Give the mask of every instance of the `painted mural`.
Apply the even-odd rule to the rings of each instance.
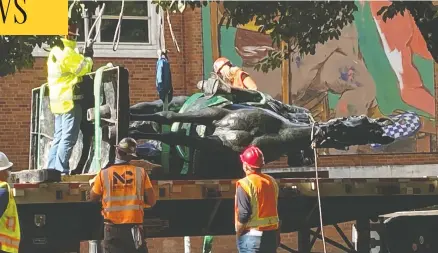
[[[384,4],[389,6],[390,2],[380,1],[357,1],[358,10],[355,14],[355,22],[344,28],[339,40],[335,39],[317,46],[316,55],[292,56],[289,65],[289,73],[282,73],[280,68],[268,73],[258,72],[253,69],[256,62],[266,56],[272,45],[269,35],[258,33],[256,25],[250,24],[236,28],[219,27],[217,31],[213,30],[221,16],[221,7],[204,7],[203,12],[204,72],[206,76],[211,72],[214,54],[229,58],[235,65],[240,66],[251,75],[261,90],[282,101],[282,75],[289,74],[289,102],[308,108],[318,120],[327,120],[334,117],[364,114],[371,117],[385,116],[393,118],[397,124],[385,130],[392,136],[399,138],[395,143],[384,147],[376,145],[353,147],[346,151],[332,150],[323,150],[322,155],[385,153],[413,153],[436,152],[435,101],[434,78],[434,62],[423,38],[411,15],[399,15],[385,23],[377,13]]]

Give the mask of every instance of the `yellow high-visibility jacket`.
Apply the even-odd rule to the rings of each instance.
[[[90,57],[86,57],[74,50],[75,43],[70,41],[63,40],[65,47],[62,49],[58,47],[54,47],[50,52],[47,63],[48,69],[48,81],[50,104],[51,111],[55,114],[61,114],[66,113],[73,109],[74,105],[74,100],[78,100],[82,98],[81,94],[75,96],[74,91],[75,86],[82,81],[82,76],[83,76],[92,71],[93,62]]]

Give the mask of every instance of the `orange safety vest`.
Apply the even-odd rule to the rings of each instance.
[[[242,74],[248,74],[239,68],[234,74],[233,72],[233,80],[232,85],[233,87],[242,88],[248,88],[244,85],[243,78]]]
[[[142,224],[144,216],[144,196],[145,188],[144,184],[146,175],[145,169],[131,165],[114,165],[101,171],[102,175],[103,190],[102,203],[103,208],[102,212],[105,219],[115,224]]]
[[[236,190],[239,184],[248,195],[250,199],[252,214],[246,226],[246,230],[255,229],[260,231],[275,230],[279,228],[279,220],[277,208],[278,196],[278,186],[274,178],[268,175],[261,173],[255,173],[247,176],[236,183]],[[238,215],[237,200],[235,203],[235,220],[237,225]]]

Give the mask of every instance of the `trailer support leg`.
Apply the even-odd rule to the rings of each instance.
[[[370,223],[368,218],[361,218],[356,221],[357,233],[357,252],[360,253],[366,253],[370,252]]]
[[[98,240],[92,240],[87,242],[89,242],[89,253],[102,253],[103,251],[101,244],[102,241]]]
[[[306,227],[305,228],[301,228],[298,232],[298,252],[309,253],[311,249],[310,242],[310,228]]]

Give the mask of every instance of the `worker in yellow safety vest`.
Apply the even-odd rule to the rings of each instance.
[[[270,253],[274,253],[279,245],[280,241],[280,232],[279,228],[280,224],[277,208],[278,200],[278,193],[279,189],[275,179],[268,175],[261,172],[264,162],[264,157],[262,152],[257,146],[250,146],[240,155],[246,177],[239,180],[236,184],[235,209],[235,223],[237,246],[240,253],[254,253],[259,252]]]
[[[54,137],[51,148],[49,152],[47,168],[59,170],[62,174],[70,174],[69,161],[73,148],[76,143],[79,134],[82,117],[82,109],[80,102],[83,96],[79,92],[78,85],[82,80],[83,76],[89,73],[92,69],[93,62],[92,59],[94,53],[91,46],[86,47],[85,51],[82,55],[76,47],[76,42],[78,34],[78,28],[74,25],[69,25],[68,35],[64,36],[61,40],[63,44],[63,48],[56,46],[52,48],[49,54],[47,62],[48,70],[48,80],[50,109],[55,116]]]
[[[6,155],[2,152],[0,152],[0,220],[0,253],[6,252],[11,253],[18,253],[19,249],[20,237],[20,227],[16,204],[13,194],[7,181],[8,181],[13,164],[9,160]]]

